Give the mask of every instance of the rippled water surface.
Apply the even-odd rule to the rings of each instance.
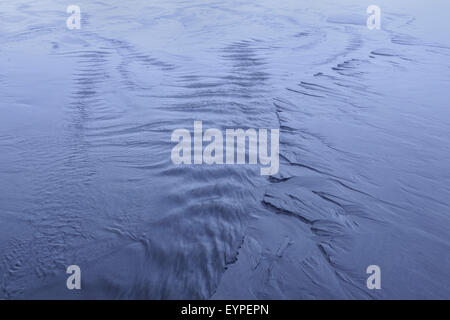
[[[81,30],[68,30],[65,1],[0,1],[0,298],[194,298],[450,298],[450,98],[450,44],[443,0],[438,11],[417,1],[379,1],[382,11],[382,30],[369,30],[366,26],[366,5],[358,1],[276,1],[77,1],[82,13]],[[280,170],[276,176],[261,176],[256,165],[174,165],[170,159],[172,131],[180,127],[192,130],[194,120],[202,120],[204,128],[280,128]],[[82,271],[82,291],[69,291],[66,287],[66,266],[78,264]],[[376,263],[382,270],[382,290],[366,289],[366,267]]]

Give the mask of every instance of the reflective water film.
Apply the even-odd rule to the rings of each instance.
[[[374,0],[373,4],[355,0],[217,1],[189,0],[109,0],[0,1],[0,299],[355,299],[450,298],[450,74],[449,1]]]

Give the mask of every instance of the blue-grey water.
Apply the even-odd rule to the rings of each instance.
[[[450,45],[447,1],[376,1],[383,13],[381,30],[369,30],[366,25],[368,1],[231,0],[227,1],[176,0],[90,1],[0,1],[0,299],[28,298],[211,299],[347,299],[450,298]],[[192,131],[193,120],[202,120],[204,128],[280,128],[280,168],[277,176],[261,176],[257,165],[174,165],[171,160],[171,131],[182,127]],[[66,289],[66,267],[79,264],[82,274],[82,290]],[[366,286],[368,265],[380,265],[382,290],[369,290]],[[81,7],[81,29],[68,30],[66,8],[70,3]]]

